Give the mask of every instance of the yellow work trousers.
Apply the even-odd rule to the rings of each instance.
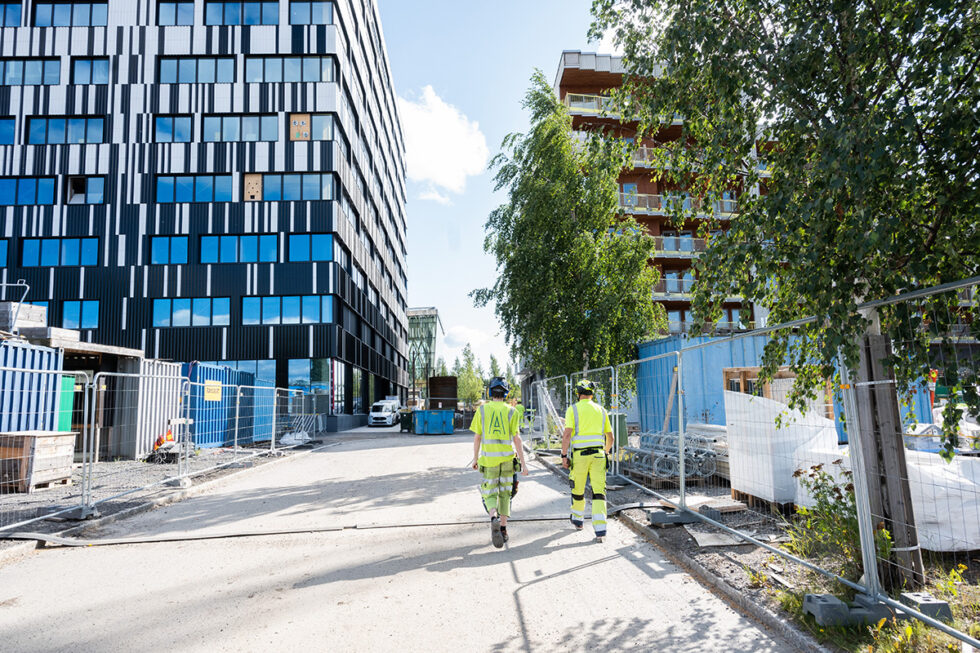
[[[580,526],[584,525],[585,505],[585,489],[587,478],[590,482],[593,494],[592,505],[592,523],[596,536],[604,536],[606,532],[606,503],[605,499],[606,479],[606,457],[603,451],[589,455],[582,454],[580,450],[573,450],[571,461],[571,468],[569,478],[572,489],[571,515],[570,519],[574,525]]]

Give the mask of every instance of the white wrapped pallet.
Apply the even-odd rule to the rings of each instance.
[[[736,392],[724,391],[728,437],[731,489],[774,503],[790,503],[796,500],[796,485],[793,475],[797,468],[797,451],[827,450],[836,447],[838,438],[834,421],[810,411],[804,415],[782,403],[770,399]]]

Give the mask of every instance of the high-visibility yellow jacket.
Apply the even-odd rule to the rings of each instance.
[[[571,450],[589,447],[605,447],[605,433],[612,431],[611,423],[605,409],[590,399],[582,399],[568,408],[566,412],[565,421],[566,428],[572,429],[571,444]]]
[[[505,462],[516,456],[513,444],[513,437],[518,431],[517,411],[502,401],[491,401],[479,407],[470,426],[470,431],[482,435],[480,454],[478,464],[483,467],[495,466]]]

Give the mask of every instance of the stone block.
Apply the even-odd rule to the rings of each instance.
[[[906,605],[932,618],[948,623],[952,622],[953,616],[948,602],[936,598],[925,592],[906,592],[901,594],[900,601]]]
[[[850,612],[847,604],[831,594],[805,594],[803,602],[803,614],[811,614],[819,625],[826,626],[844,626],[850,623]]]
[[[706,517],[715,521],[721,522],[722,518],[722,513],[716,509],[706,505],[699,506],[698,512],[702,515]]]

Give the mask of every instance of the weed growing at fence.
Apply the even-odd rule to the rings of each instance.
[[[785,545],[789,551],[803,558],[813,558],[829,563],[830,569],[842,577],[851,580],[857,580],[862,575],[861,544],[853,488],[850,471],[842,468],[838,459],[834,464],[837,469],[832,475],[821,463],[806,470],[797,470],[794,475],[815,504],[811,507],[797,505],[796,518],[786,524],[787,534],[791,540]]]

